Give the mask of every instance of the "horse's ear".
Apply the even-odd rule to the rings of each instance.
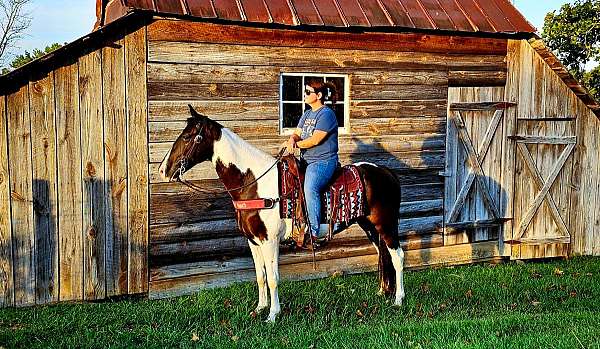
[[[190,108],[190,114],[193,116],[191,117],[202,119],[206,117],[202,115],[197,112],[196,111],[191,104],[188,104],[189,110]]]

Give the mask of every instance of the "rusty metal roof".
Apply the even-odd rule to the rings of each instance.
[[[423,30],[441,30],[459,32],[503,33],[534,33],[536,30],[508,0],[109,0],[98,0],[98,15],[104,17],[99,19],[97,25],[105,25],[132,11],[142,10],[164,15],[176,15],[238,22],[276,24],[294,26],[360,27],[393,27]]]

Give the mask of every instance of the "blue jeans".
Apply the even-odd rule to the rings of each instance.
[[[306,169],[305,176],[304,189],[311,233],[314,237],[319,237],[319,230],[321,218],[321,194],[332,177],[338,163],[338,156],[327,160],[322,160],[310,163],[308,165]]]

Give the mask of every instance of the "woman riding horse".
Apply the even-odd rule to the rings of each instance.
[[[300,148],[302,157],[307,163],[305,175],[304,189],[312,242],[321,243],[325,242],[325,233],[320,234],[321,211],[321,193],[330,181],[339,162],[338,153],[338,123],[334,111],[324,104],[326,100],[336,101],[336,86],[329,82],[325,83],[319,80],[311,79],[306,85],[304,92],[304,100],[311,108],[304,113],[300,119],[297,128],[284,145],[291,154],[295,148]]]

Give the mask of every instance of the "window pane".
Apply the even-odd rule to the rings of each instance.
[[[344,101],[344,78],[342,77],[328,77],[326,81],[331,82],[335,85],[336,89],[337,101],[342,102]]]
[[[297,127],[299,120],[303,113],[302,108],[303,104],[299,103],[283,103],[283,128],[293,128]]]
[[[338,103],[329,106],[333,109],[334,113],[335,112],[338,124],[338,127],[342,127],[346,126],[344,124],[345,117],[344,119],[344,104]]]
[[[300,76],[283,76],[283,101],[302,101],[303,99],[302,92],[303,94],[302,77]]]

